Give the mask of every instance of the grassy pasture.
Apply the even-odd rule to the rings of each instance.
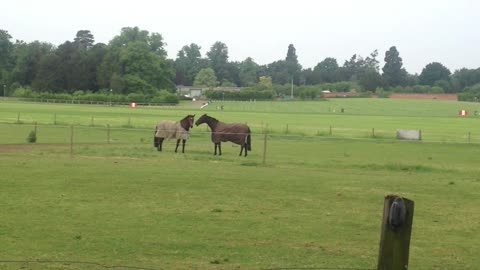
[[[475,269],[480,263],[477,251],[480,241],[480,179],[478,165],[480,145],[463,143],[401,142],[388,139],[345,139],[340,136],[297,136],[316,132],[308,127],[334,121],[352,129],[375,122],[380,129],[395,129],[413,122],[443,133],[446,122],[451,134],[459,134],[479,120],[473,117],[458,118],[455,108],[475,104],[425,102],[423,117],[407,113],[407,101],[373,100],[376,106],[369,106],[370,100],[342,99],[322,102],[262,103],[225,103],[225,111],[217,111],[212,105],[205,111],[224,121],[245,121],[254,126],[253,149],[248,158],[238,157],[239,148],[225,143],[222,157],[212,156],[213,148],[204,127],[194,128],[184,154],[173,154],[173,141],[168,142],[161,154],[151,146],[152,125],[161,118],[174,119],[202,111],[187,104],[175,109],[146,108],[137,110],[94,106],[0,103],[0,166],[2,191],[0,195],[0,252],[2,259],[90,261],[108,265],[126,265],[159,269],[261,269],[279,267],[319,267],[376,268],[383,196],[392,193],[411,198],[416,204],[410,256],[410,269]],[[66,264],[0,263],[0,269],[85,269],[86,265]],[[69,156],[69,126],[51,125],[54,112],[64,124],[76,124],[74,156]],[[39,144],[25,145],[25,138],[32,128],[28,121],[38,121]],[[266,123],[273,131],[268,137],[267,165],[262,165],[263,134],[259,134]],[[328,102],[345,107],[345,113],[314,111]],[[18,111],[26,117],[23,125],[12,125]],[[106,144],[106,123],[111,125],[111,144]],[[451,107],[454,115],[441,115],[442,106]],[[290,121],[291,134],[284,134],[285,118]],[[135,128],[123,128],[129,115]],[[402,108],[406,112],[398,115],[387,108]],[[89,127],[93,109],[95,116],[95,127]],[[369,113],[354,115],[355,107]],[[389,112],[380,115],[380,107]],[[105,269],[89,265],[87,269]]]
[[[424,141],[441,142],[480,142],[480,132],[479,117],[474,115],[474,111],[480,111],[480,106],[476,103],[422,100],[417,101],[380,99],[333,99],[318,102],[215,102],[203,109],[199,109],[200,103],[184,103],[177,108],[167,107],[168,108],[150,107],[132,109],[124,107],[113,107],[94,105],[45,104],[26,103],[0,103],[0,123],[16,123],[19,117],[21,123],[30,124],[36,121],[39,124],[45,124],[74,125],[95,126],[104,127],[108,125],[118,128],[137,128],[150,129],[161,119],[179,119],[190,113],[202,114],[207,113],[225,122],[243,122],[249,124],[254,133],[262,133],[267,127],[270,133],[287,133],[313,136],[319,135],[323,136],[330,135],[330,127],[332,127],[332,136],[344,138],[367,138],[372,136],[372,131],[377,138],[395,139],[396,129],[421,129]],[[465,118],[458,117],[458,112],[461,108],[470,111],[470,116]],[[222,111],[216,109],[221,103],[226,108]],[[192,133],[205,131],[205,129],[193,129]],[[344,108],[344,113],[339,112],[340,108]]]

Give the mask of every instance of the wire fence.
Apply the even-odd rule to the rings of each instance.
[[[124,123],[115,122],[111,124],[107,124],[92,117],[89,124],[67,124],[63,122],[59,122],[54,118],[52,123],[38,123],[30,119],[23,120],[17,119],[0,120],[0,129],[7,132],[0,133],[0,144],[16,144],[27,143],[25,139],[30,131],[43,132],[47,135],[37,142],[55,144],[69,143],[69,133],[72,126],[76,132],[73,143],[141,143],[150,142],[154,129],[144,127],[150,125],[134,123],[131,118],[125,119]],[[325,127],[312,127],[308,129],[290,124],[286,124],[282,126],[274,126],[264,123],[249,125],[252,131],[252,135],[263,138],[264,134],[268,134],[268,138],[304,140],[321,139],[346,139],[380,141],[390,141],[397,140],[397,130],[391,130],[371,128],[350,128],[329,126]],[[435,143],[457,143],[480,144],[480,132],[460,131],[448,131],[441,133],[432,132],[428,130],[418,130],[421,134],[421,141]],[[190,129],[190,137],[199,137],[210,135],[210,131],[206,125]]]
[[[0,150],[7,149],[13,150],[20,145],[34,145],[48,151],[62,151],[71,155],[124,156],[141,157],[156,157],[159,153],[154,145],[154,129],[103,126],[25,124],[0,123]],[[375,157],[386,155],[378,148],[358,148],[358,142],[375,143],[381,142],[390,143],[397,141],[395,136],[377,135],[387,131],[372,131],[372,135],[364,131],[363,136],[353,136],[351,130],[341,130],[345,133],[335,132],[334,128],[326,135],[305,135],[288,132],[271,132],[269,125],[251,134],[251,151],[248,151],[248,159],[241,158],[242,165],[277,164],[311,166],[318,166],[326,162],[347,158],[355,151],[372,153],[377,150]],[[211,133],[206,125],[192,129],[187,140],[184,149],[181,141],[174,140],[163,140],[162,153],[186,153],[193,159],[204,159],[214,155],[215,147],[211,140]],[[427,133],[422,132],[422,140],[427,137],[429,143],[480,144],[480,139],[478,135],[467,134],[463,136],[445,136],[433,138]],[[239,145],[228,142],[222,144],[222,159],[231,160],[245,153]],[[34,133],[34,144],[30,142]],[[416,147],[408,151],[419,151]],[[347,144],[354,148],[345,148]],[[338,144],[338,140],[342,140],[342,144]],[[418,140],[415,144],[423,142]],[[337,148],[341,145],[342,149]]]
[[[174,108],[178,107],[176,103],[169,103],[165,102],[161,103],[147,102],[141,102],[127,101],[121,102],[109,100],[93,100],[73,98],[71,99],[62,99],[40,98],[32,98],[10,97],[4,97],[3,99],[5,100],[19,102],[25,102],[48,103],[52,103],[75,104],[87,104],[92,105],[115,106],[127,106],[134,102],[137,106],[148,107],[158,107],[167,108],[169,107]]]
[[[45,267],[60,267],[62,268],[68,266],[68,270],[77,267],[80,269],[127,269],[150,270],[158,270],[165,269],[160,267],[144,266],[111,265],[100,263],[88,261],[60,260],[0,260],[0,268],[2,265],[11,266],[18,266],[22,269],[26,268],[35,270],[36,269],[45,269]],[[275,267],[271,268],[259,268],[259,270],[376,270],[377,268],[344,267],[343,267]]]

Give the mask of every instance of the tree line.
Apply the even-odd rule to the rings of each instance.
[[[285,58],[263,65],[257,64],[250,56],[242,61],[229,61],[229,53],[227,45],[219,41],[213,44],[204,57],[201,53],[201,47],[194,43],[184,46],[177,54],[175,59],[168,59],[162,35],[133,27],[125,27],[107,44],[95,42],[94,35],[88,30],[79,30],[73,39],[57,46],[41,41],[26,42],[13,39],[6,30],[0,30],[0,81],[4,87],[5,95],[44,93],[82,94],[129,95],[143,96],[143,99],[171,99],[177,85],[209,87],[248,87],[249,91],[270,91],[274,95],[287,95],[288,91],[286,85],[294,85],[299,89],[306,89],[302,97],[315,96],[311,89],[323,89],[328,85],[334,91],[348,91],[353,89],[369,93],[406,92],[464,93],[464,99],[473,99],[480,94],[480,69],[462,69],[452,72],[439,62],[428,63],[419,74],[409,74],[403,66],[403,61],[397,48],[393,46],[384,53],[384,66],[380,67],[378,49],[366,57],[355,54],[341,65],[334,57],[327,57],[312,68],[303,68],[298,59],[296,49],[292,43],[288,46]],[[256,94],[263,97],[270,95]],[[343,88],[338,85],[349,86]]]

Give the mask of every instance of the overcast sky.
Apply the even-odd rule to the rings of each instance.
[[[174,58],[183,45],[195,43],[202,47],[202,57],[215,41],[221,41],[229,47],[229,61],[241,61],[250,56],[259,64],[266,64],[285,58],[289,44],[294,44],[300,64],[305,68],[313,67],[327,57],[335,57],[340,65],[355,53],[365,57],[377,48],[382,67],[385,50],[396,45],[408,73],[420,73],[425,65],[434,61],[442,63],[452,71],[463,67],[470,68],[480,68],[480,0],[400,0],[396,1],[384,0],[243,0],[239,1],[217,0],[123,1],[84,0],[80,1],[56,0],[16,0],[2,2],[0,16],[0,29],[7,30],[13,38],[30,42],[36,40],[45,41],[58,45],[68,40],[72,41],[78,30],[90,30],[98,42],[108,43],[114,36],[119,34],[122,27],[138,27],[143,30],[160,33],[167,44],[166,49],[170,58]]]

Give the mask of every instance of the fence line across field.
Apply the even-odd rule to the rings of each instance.
[[[317,132],[312,134],[308,134],[304,132],[295,132],[289,124],[288,129],[280,132],[268,125],[262,123],[262,127],[256,129],[252,129],[251,136],[262,135],[267,133],[269,137],[282,138],[302,138],[309,139],[313,138],[324,139],[332,138],[341,139],[368,140],[376,140],[393,141],[397,140],[395,131],[391,130],[372,129],[360,129],[325,127],[322,129],[318,128]],[[107,143],[111,143],[111,139],[115,139],[115,133],[120,132],[128,133],[145,132],[145,138],[153,137],[154,131],[154,124],[152,128],[138,127],[125,127],[113,126],[109,124],[103,125],[56,125],[33,122],[34,123],[24,123],[0,122],[0,125],[8,126],[10,128],[14,127],[27,129],[30,128],[40,134],[45,128],[52,129],[66,130],[66,128],[72,126],[76,129],[101,132],[105,133],[104,137]],[[421,140],[426,142],[447,143],[480,143],[480,134],[467,131],[460,134],[443,134],[433,133],[421,129],[422,134]],[[197,137],[206,134],[212,134],[208,127],[197,127],[189,131],[191,137]],[[10,142],[1,140],[0,144]],[[53,138],[58,135],[52,134]],[[3,128],[5,131],[9,128]],[[224,133],[227,134],[235,134],[233,133]]]
[[[358,128],[340,127],[332,125],[317,126],[304,127],[289,123],[285,123],[281,125],[269,126],[262,121],[261,123],[244,123],[250,126],[252,134],[258,133],[281,134],[290,134],[298,136],[306,136],[331,137],[352,139],[363,138],[386,139],[396,139],[396,133],[398,129],[383,130],[373,127]],[[52,116],[52,120],[49,124],[64,126],[68,126],[72,124],[76,126],[84,126],[115,129],[121,128],[142,130],[143,129],[149,129],[147,121],[136,118],[132,119],[132,116],[127,116],[111,123],[108,118],[97,117],[92,115],[82,118],[85,124],[77,123],[70,118],[59,121],[59,116],[55,112]],[[480,143],[480,132],[475,133],[467,129],[462,133],[451,131],[447,129],[445,133],[432,133],[427,130],[421,129],[423,141],[431,142],[454,143]],[[34,116],[30,115],[26,119],[22,119],[22,113],[19,112],[6,119],[0,119],[0,123],[9,123],[22,124],[35,123]],[[199,133],[198,128],[194,128],[191,132],[193,134]],[[207,126],[204,131],[208,132]]]

